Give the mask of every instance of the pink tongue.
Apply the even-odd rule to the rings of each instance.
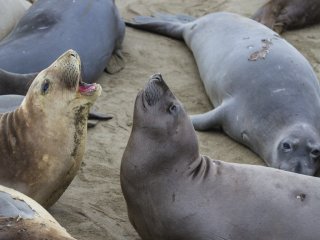
[[[80,85],[79,87],[79,91],[84,93],[94,91],[96,88],[97,87],[93,84],[88,84],[86,85]]]

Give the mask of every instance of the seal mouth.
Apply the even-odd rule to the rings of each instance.
[[[96,83],[90,84],[86,83],[81,80],[79,82],[78,88],[78,92],[82,95],[86,96],[90,96],[94,95],[95,91],[96,92],[98,88]]]
[[[154,105],[160,100],[163,95],[169,88],[166,84],[162,77],[163,76],[159,73],[158,73],[151,76],[148,83],[146,85],[144,91],[143,98],[147,103],[149,106],[153,106]]]

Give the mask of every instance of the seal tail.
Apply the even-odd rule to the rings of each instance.
[[[195,20],[195,18],[190,16],[181,14],[177,15],[173,15],[165,13],[156,13],[153,17],[145,16],[138,16],[133,18],[133,22],[126,21],[126,25],[134,28],[141,29],[152,32],[180,40],[184,39],[183,38],[183,33],[184,25]]]

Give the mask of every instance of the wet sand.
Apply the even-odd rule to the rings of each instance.
[[[126,65],[125,69],[114,75],[104,73],[98,81],[103,86],[103,92],[96,106],[99,111],[112,114],[114,118],[109,121],[100,123],[93,129],[89,130],[85,157],[80,171],[70,186],[60,199],[50,210],[54,217],[75,237],[80,240],[136,240],[140,239],[129,222],[126,211],[126,206],[120,189],[119,171],[121,159],[131,130],[132,122],[133,105],[137,92],[142,89],[151,74],[160,72],[171,88],[190,114],[205,112],[211,109],[212,107],[206,95],[195,63],[192,54],[184,43],[162,36],[127,28],[123,49]],[[241,1],[235,0],[174,0],[170,1],[154,0],[115,0],[123,17],[129,19],[136,15],[149,15],[156,12],[183,13],[198,17],[212,12],[227,11],[238,13],[245,16],[250,16],[266,1],[260,0],[253,1],[245,0]],[[263,165],[262,160],[248,149],[232,140],[223,133],[219,132],[197,132],[200,143],[200,152],[213,158],[225,161]],[[320,78],[320,25],[301,30],[286,33],[282,36],[299,49],[311,63]]]

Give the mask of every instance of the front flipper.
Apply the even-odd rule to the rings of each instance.
[[[225,115],[225,110],[226,106],[223,104],[208,112],[201,114],[194,115],[190,116],[193,125],[195,130],[202,131],[221,128],[220,127],[222,126],[222,121]]]
[[[125,63],[124,58],[120,49],[116,49],[118,50],[115,50],[109,61],[106,66],[105,71],[111,74],[112,74],[116,73],[120,71],[125,67]]]

